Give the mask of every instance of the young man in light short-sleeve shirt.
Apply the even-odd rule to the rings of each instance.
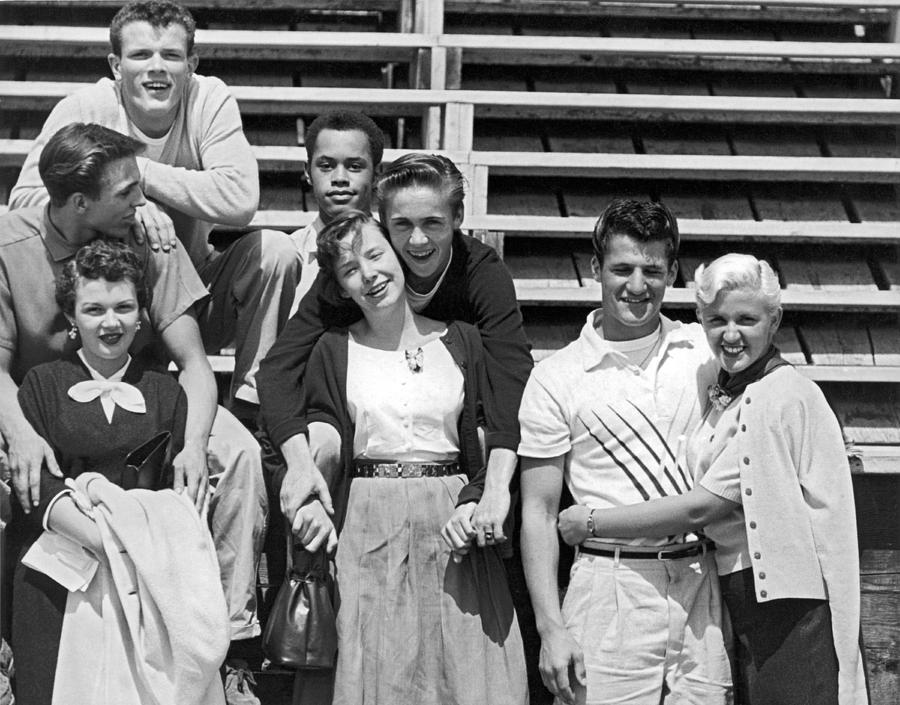
[[[700,418],[702,396],[714,380],[715,366],[699,324],[682,324],[659,315],[665,291],[677,274],[678,231],[674,216],[661,204],[614,200],[601,216],[594,229],[594,275],[601,287],[603,307],[590,313],[579,338],[535,367],[520,406],[523,516],[522,540],[524,565],[542,641],[540,670],[546,685],[562,702],[635,704],[686,703],[709,705],[726,702],[731,690],[730,668],[721,627],[721,607],[714,563],[706,540],[693,534],[629,539],[593,535],[589,508],[617,506],[688,491],[693,483],[684,461],[684,440]],[[564,481],[583,513],[589,539],[579,546],[564,604],[560,609],[557,580],[558,548],[556,533],[559,498]]]

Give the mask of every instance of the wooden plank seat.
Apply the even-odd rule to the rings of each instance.
[[[441,106],[457,112],[456,121],[469,118],[646,121],[662,122],[784,124],[880,125],[894,126],[900,122],[900,102],[888,99],[823,98],[593,93],[510,90],[453,90],[262,86],[232,85],[230,89],[244,114],[304,114],[349,107],[374,115],[400,116],[414,114],[422,108]],[[29,81],[0,80],[0,102],[5,110],[50,110],[59,100],[84,86],[81,82]]]
[[[563,177],[732,180],[775,182],[876,183],[894,183],[900,170],[900,158],[845,158],[754,156],[692,155],[688,160],[682,155],[597,154],[583,153],[460,152],[448,151],[443,153],[460,165],[468,164],[485,169],[492,175]],[[306,159],[305,149],[298,147],[272,146],[255,146],[253,150],[262,171],[299,171]],[[30,148],[31,140],[1,139],[0,144],[0,166],[20,166]],[[389,163],[397,156],[410,150],[386,150],[384,162]]]
[[[593,15],[599,14],[644,16],[645,12],[667,17],[672,13],[690,16],[712,16],[732,19],[738,11],[753,13],[750,17],[765,13],[767,18],[784,19],[815,17],[817,21],[887,22],[886,15],[890,10],[900,8],[899,0],[838,0],[733,0],[692,0],[688,3],[670,0],[533,0],[443,0],[446,13],[472,14]],[[293,10],[330,9],[363,11],[373,9],[385,11],[400,9],[401,0],[185,0],[184,5],[192,9],[289,9]],[[121,0],[4,0],[5,4],[15,7],[121,7]]]
[[[686,2],[666,0],[444,0],[446,13],[461,13],[568,16],[613,16],[669,18],[674,17],[756,20],[760,18],[791,21],[808,20],[819,22],[884,23],[889,21],[889,12],[900,7],[896,0],[869,3],[864,0],[776,0],[763,2],[759,0],[693,0]]]
[[[845,312],[858,311],[891,312],[900,308],[900,292],[882,290],[833,292],[817,290],[788,290],[782,290],[782,302],[785,310]],[[522,305],[553,306],[575,306],[594,307],[599,305],[600,295],[597,287],[589,286],[534,286],[526,280],[514,280],[518,300]],[[665,301],[671,308],[692,308],[694,304],[694,292],[687,288],[669,288]]]
[[[387,11],[400,9],[401,0],[187,0],[181,4],[190,9],[229,9],[238,10],[242,9],[279,10],[332,10],[355,11],[376,10]],[[19,8],[44,8],[65,7],[83,8],[98,7],[110,7],[118,9],[122,6],[122,0],[3,0],[3,6]],[[876,8],[880,5],[876,3],[872,6]]]
[[[546,66],[555,65],[670,65],[734,70],[795,71],[802,64],[804,70],[823,72],[884,73],[900,60],[900,46],[892,43],[722,40],[486,35],[430,35],[414,33],[354,32],[303,32],[268,30],[196,30],[196,44],[202,56],[220,58],[264,58],[278,60],[312,59],[382,61],[410,61],[417,50],[437,48],[461,52],[462,62],[496,65],[534,64]],[[0,53],[10,56],[96,56],[108,50],[108,31],[102,27],[76,27],[0,25]]]
[[[434,36],[412,33],[361,32],[303,32],[268,30],[211,30],[197,29],[194,42],[201,56],[207,58],[290,60],[310,60],[388,62],[411,62],[420,49],[428,49],[436,45]],[[108,28],[103,27],[30,26],[26,25],[0,25],[0,56],[58,56],[70,58],[85,56],[104,56],[109,50]]]
[[[900,223],[894,222],[851,223],[842,221],[824,222],[790,222],[774,221],[678,219],[682,241],[732,242],[734,249],[739,249],[740,243],[756,243],[765,241],[811,243],[821,242],[900,243]],[[462,226],[464,230],[497,232],[518,237],[557,237],[561,238],[580,237],[589,239],[597,216],[581,217],[563,217],[508,215],[467,215]],[[304,227],[314,221],[317,216],[315,211],[266,209],[258,211],[248,228],[269,228],[290,231]],[[0,213],[6,212],[6,206],[0,206]]]
[[[440,35],[437,39],[437,47],[461,52],[461,64],[515,65],[626,66],[684,67],[736,71],[799,71],[837,73],[843,72],[864,73],[869,72],[882,73],[890,70],[900,57],[900,46],[892,43],[860,42],[771,41],[634,38],[630,37],[585,37],[478,35],[461,35]]]
[[[299,171],[306,162],[306,148],[291,146],[267,146],[251,146],[261,171]],[[0,167],[21,166],[31,147],[32,140],[0,139]],[[430,150],[436,154],[442,154],[459,164],[464,164],[467,160],[467,154],[437,150]],[[407,153],[412,150],[405,150],[387,149],[384,153],[384,162],[389,164],[401,155]]]
[[[490,175],[541,176],[611,178],[675,179],[780,182],[869,183],[894,183],[900,170],[900,158],[842,158],[763,156],[702,155],[640,154],[470,152],[467,160],[470,164],[487,168]]]

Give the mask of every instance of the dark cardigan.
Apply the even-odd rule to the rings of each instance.
[[[488,385],[481,391],[485,398],[491,397],[495,411],[486,428],[486,448],[502,447],[517,450],[519,438],[518,413],[523,391],[533,365],[511,277],[494,249],[457,231],[454,236],[451,264],[442,283],[420,315],[437,320],[459,320],[476,325],[482,337]],[[357,305],[339,296],[336,287],[325,273],[321,272],[262,363],[257,376],[263,425],[274,445],[279,447],[292,436],[306,432],[303,385],[307,381],[306,370],[311,350],[326,329],[345,327],[363,317]]]
[[[343,524],[350,484],[352,479],[354,427],[347,403],[348,334],[347,329],[335,329],[324,333],[313,349],[308,364],[309,374],[305,385],[307,422],[323,422],[334,426],[340,434],[342,443],[342,472],[336,477],[326,476],[335,506],[335,524],[339,532]],[[478,436],[478,427],[484,418],[490,419],[492,408],[482,403],[481,395],[485,382],[485,371],[482,344],[478,330],[469,324],[453,322],[448,325],[447,333],[441,338],[464,377],[464,401],[458,424],[460,444],[460,469],[469,477],[469,482],[460,492],[457,504],[478,501],[483,494],[486,471],[484,458]]]

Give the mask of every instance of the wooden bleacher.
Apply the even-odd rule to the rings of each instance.
[[[689,3],[660,0],[205,0],[187,3],[197,15],[201,71],[225,77],[237,99],[261,166],[262,206],[253,225],[293,230],[316,217],[298,186],[304,155],[296,122],[336,107],[352,107],[373,115],[389,139],[388,161],[409,149],[441,150],[461,165],[471,184],[464,227],[498,246],[513,274],[529,335],[540,358],[573,337],[600,295],[589,274],[589,233],[599,210],[614,196],[661,199],[678,214],[683,238],[680,278],[665,301],[670,316],[692,318],[691,273],[696,265],[732,249],[765,256],[781,275],[786,313],[778,344],[802,372],[821,384],[851,443],[863,562],[864,629],[875,705],[900,703],[900,324],[900,206],[897,201],[900,47],[896,17],[900,0],[697,0]],[[120,0],[16,0],[0,3],[0,203],[4,203],[29,144],[57,100],[104,72],[108,21]],[[227,374],[230,359],[217,357],[215,364]]]

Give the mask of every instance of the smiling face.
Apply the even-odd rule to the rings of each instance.
[[[121,57],[110,53],[108,60],[114,76],[120,85],[125,109],[133,123],[149,137],[161,137],[167,133],[175,120],[188,80],[199,62],[196,54],[187,54],[187,32],[182,25],[174,23],[162,28],[155,27],[143,20],[125,24],[121,33]]]
[[[702,310],[700,319],[706,333],[708,343],[722,368],[731,374],[744,370],[755,362],[767,351],[781,322],[781,310],[771,313],[767,308],[763,298],[758,292],[742,289],[720,291],[713,302]]]
[[[387,308],[396,303],[404,294],[405,281],[403,272],[396,254],[378,226],[374,223],[365,223],[360,228],[358,234],[350,233],[340,241],[341,253],[334,266],[335,277],[344,294],[360,306],[364,314],[368,311]]]
[[[83,224],[89,240],[99,234],[125,239],[129,233],[134,223],[136,208],[146,203],[139,185],[140,174],[134,157],[127,157],[109,163],[104,169],[101,179],[100,192],[96,199],[85,195],[78,201]]]
[[[402,188],[386,196],[382,209],[393,246],[402,259],[408,270],[410,284],[417,290],[426,290],[435,284],[450,260],[454,230],[460,227],[463,217],[462,208],[454,209],[445,190],[416,185]]]
[[[127,360],[128,350],[137,332],[140,312],[135,284],[128,280],[110,282],[105,279],[87,279],[79,276],[75,292],[74,315],[66,317],[78,330],[86,359],[91,366],[105,376],[109,376],[123,366]]]
[[[308,170],[310,180],[322,223],[327,224],[337,216],[349,210],[358,210],[368,213],[371,209],[372,185],[374,174],[374,167],[367,135],[359,130],[340,131],[331,129],[323,129],[318,135],[315,142],[315,151]]]
[[[594,277],[601,284],[603,317],[601,326],[606,340],[631,340],[651,334],[659,324],[659,314],[666,288],[673,283],[677,270],[677,262],[668,265],[667,243],[663,241],[639,242],[629,236],[613,235],[608,240],[602,263],[594,259]]]

